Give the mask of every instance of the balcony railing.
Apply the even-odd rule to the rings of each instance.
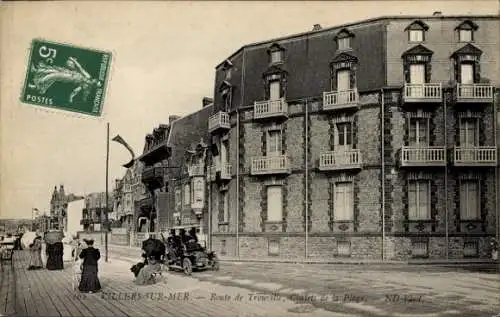
[[[489,84],[457,84],[457,88],[456,101],[459,102],[493,102],[493,86]]]
[[[288,117],[288,107],[286,103],[282,97],[281,99],[255,102],[254,105],[254,119],[258,119],[274,117]]]
[[[332,110],[343,109],[353,107],[357,107],[359,102],[359,95],[357,89],[353,89],[344,91],[339,91],[323,92],[323,110]]]
[[[497,148],[488,146],[478,146],[476,147],[455,147],[454,152],[454,162],[455,166],[496,166],[497,162]]]
[[[148,182],[159,179],[163,179],[164,173],[164,172],[163,168],[153,167],[148,167],[144,169],[141,176],[142,182]]]
[[[404,87],[403,98],[405,102],[441,102],[442,98],[442,84],[427,83],[422,84],[405,84]]]
[[[337,170],[354,169],[358,169],[362,168],[362,158],[360,150],[346,150],[344,151],[329,151],[320,153],[319,168],[321,170]]]
[[[228,113],[224,112],[219,112],[209,117],[208,128],[210,133],[220,129],[224,129],[226,130],[230,129],[230,118]]]
[[[446,150],[444,146],[427,146],[423,147],[409,146],[403,146],[401,150],[401,166],[405,167],[418,166],[442,166],[446,165]]]
[[[230,180],[232,176],[232,167],[230,163],[223,163],[221,166],[221,173],[220,175],[221,179],[226,180]]]
[[[202,164],[197,164],[199,165],[193,165],[189,167],[189,176],[191,177],[200,176],[204,176],[205,174],[204,167],[206,167]]]
[[[251,164],[251,174],[255,175],[276,174],[291,173],[291,166],[287,155],[281,155],[279,156],[271,156],[257,157],[252,159]]]

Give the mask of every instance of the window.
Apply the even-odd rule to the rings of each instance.
[[[351,245],[349,241],[337,241],[337,252],[338,256],[350,256],[351,254]]]
[[[230,109],[230,96],[228,91],[222,94],[223,102],[223,110],[224,112],[228,112]]]
[[[408,196],[409,214],[409,220],[426,220],[430,219],[430,182],[426,180],[413,180],[409,182]]]
[[[480,218],[480,186],[479,181],[475,180],[465,180],[460,182],[460,218],[464,220],[474,220]]]
[[[411,64],[410,67],[410,83],[413,84],[424,84],[425,82],[425,64]]]
[[[459,30],[459,41],[462,42],[471,42],[472,40],[472,30],[468,30],[462,29],[463,30]]]
[[[424,31],[422,30],[410,30],[409,33],[409,41],[415,43],[419,43],[424,41]]]
[[[223,165],[229,161],[228,148],[228,142],[229,141],[225,140],[221,142],[221,149],[220,154],[221,162]]]
[[[191,191],[190,186],[189,184],[185,184],[184,187],[184,205],[190,205],[191,203]]]
[[[271,59],[271,64],[282,62],[282,51],[280,50],[275,50],[270,53]]]
[[[334,221],[352,221],[353,219],[354,200],[353,187],[353,182],[339,182],[334,185],[335,186],[334,195]]]
[[[227,251],[226,250],[226,240],[221,240],[221,249],[220,254],[222,255],[226,255]]]
[[[350,89],[350,72],[348,69],[344,69],[342,70],[338,70],[337,73],[337,90],[340,91],[346,91]]]
[[[422,146],[428,146],[429,142],[429,128],[430,130],[429,124],[430,124],[428,119],[418,119],[412,118],[410,119],[409,134],[409,145],[417,147]]]
[[[269,83],[270,95],[270,99],[271,101],[278,100],[281,98],[280,89],[280,83],[278,80],[274,80]]]
[[[478,255],[478,243],[475,241],[468,241],[464,243],[464,247],[463,254],[464,252],[464,257],[477,257]]]
[[[338,49],[341,50],[346,50],[350,48],[350,38],[348,37],[343,37],[345,38],[340,38],[337,40],[338,44]]]
[[[412,243],[412,253],[413,257],[427,257],[428,255],[428,242],[424,241],[417,241]]]
[[[223,222],[226,223],[229,221],[229,195],[227,191],[222,193],[223,197]]]
[[[204,200],[204,183],[203,178],[199,177],[201,178],[197,178],[193,181],[194,183],[194,187],[193,185],[194,190],[193,195],[193,202],[196,204],[203,204]]]
[[[280,247],[280,245],[279,240],[273,239],[272,239],[268,241],[268,254],[274,256],[279,255]]]
[[[335,151],[339,151],[340,152],[344,151],[349,150],[352,148],[353,141],[352,128],[352,123],[348,122],[343,122],[345,123],[339,123],[336,125],[336,129],[334,138],[335,144]]]
[[[465,148],[470,147],[474,147],[478,145],[479,141],[479,121],[475,118],[461,118],[459,127],[460,133],[460,146]]]
[[[278,156],[282,155],[282,139],[281,130],[272,130],[267,132],[267,145],[267,156]]]
[[[460,65],[460,83],[465,85],[474,83],[474,65],[471,63],[463,63],[461,64]]]
[[[281,186],[267,186],[267,221],[273,221],[278,222],[283,220],[282,217],[282,190]]]

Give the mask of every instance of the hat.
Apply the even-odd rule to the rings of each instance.
[[[83,239],[84,242],[88,244],[93,244],[94,242],[94,240],[92,239]]]

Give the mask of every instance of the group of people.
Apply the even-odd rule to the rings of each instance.
[[[47,258],[45,267],[49,270],[64,270],[63,251],[64,247],[62,242],[58,242],[50,243],[47,242],[45,251]],[[37,233],[33,241],[29,246],[29,248],[31,255],[30,260],[30,264],[27,270],[35,270],[43,268],[43,263],[41,255],[42,249],[42,239],[41,235]]]
[[[168,262],[169,265],[174,262],[183,251],[182,249],[184,245],[188,251],[198,247],[198,239],[196,233],[196,228],[191,228],[187,233],[185,229],[180,229],[178,236],[174,230],[171,230],[167,239],[165,240],[163,236],[161,240],[156,238],[153,234],[149,234],[147,238],[142,244],[143,255],[144,261],[136,264],[131,269],[135,277],[135,284],[140,285],[155,284],[158,276],[161,275],[161,264]]]
[[[81,277],[78,288],[80,292],[85,292],[90,293],[97,292],[102,289],[98,277],[98,262],[100,258],[100,250],[93,247],[94,241],[84,239],[83,242],[77,242],[77,247],[73,250],[74,254],[73,258],[76,262],[79,258],[81,261]],[[64,270],[63,251],[63,243],[59,241],[55,242],[51,241],[52,243],[46,242],[46,254],[47,258],[45,267],[49,270]],[[30,254],[30,261],[28,270],[37,270],[43,268],[42,253],[42,248],[43,244],[41,235],[37,233],[33,241],[29,246]]]

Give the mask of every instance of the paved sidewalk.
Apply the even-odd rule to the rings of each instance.
[[[112,257],[108,263],[102,261],[99,273],[103,291],[96,294],[81,294],[73,290],[71,285],[72,271],[70,264],[66,262],[66,268],[61,271],[50,271],[46,270],[28,271],[29,253],[25,251],[16,251],[13,266],[3,266],[0,274],[0,315],[15,316],[48,316],[176,316],[190,317],[195,316],[233,316],[242,317],[279,316],[356,317],[352,314],[338,314],[319,309],[307,304],[299,305],[280,296],[260,294],[243,288],[223,286],[180,275],[165,273],[166,283],[143,286],[136,286],[133,282],[133,274],[129,271],[130,263]]]

